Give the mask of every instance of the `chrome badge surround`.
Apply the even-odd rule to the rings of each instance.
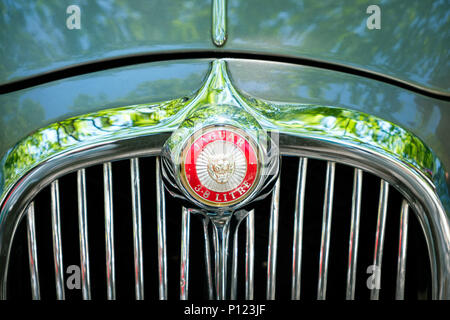
[[[185,117],[179,126],[163,146],[161,155],[162,173],[166,188],[172,196],[183,200],[187,200],[196,207],[208,212],[227,212],[231,213],[255,200],[263,198],[270,192],[280,172],[280,155],[277,141],[278,136],[266,130],[257,119],[253,110],[245,102],[232,85],[227,72],[225,61],[219,60],[212,64],[212,70],[204,85],[186,107]],[[184,170],[186,151],[196,139],[209,132],[217,130],[227,130],[241,136],[255,152],[257,170],[255,179],[243,194],[230,201],[221,201],[200,196],[194,187],[189,185]]]
[[[223,105],[205,105],[191,113],[167,141],[163,147],[161,157],[163,178],[167,189],[172,196],[187,201],[208,212],[215,211],[232,212],[243,207],[251,202],[265,197],[271,190],[279,174],[280,160],[279,150],[276,143],[263,128],[259,126],[256,120],[237,106]],[[204,149],[199,146],[195,147],[196,141],[201,138],[221,131],[236,135],[234,139],[242,139],[242,143],[246,144],[251,151],[249,155],[253,157],[252,163],[254,175],[245,168],[246,172],[244,178],[249,174],[252,179],[239,181],[237,186],[216,193],[201,183],[192,186],[189,181],[193,179],[190,174],[186,172],[186,159],[191,148],[197,148],[200,154]],[[245,127],[233,119],[237,113],[251,120]],[[203,115],[213,111],[214,115],[204,119]],[[248,162],[248,156],[243,156]],[[205,178],[213,180],[212,176]],[[195,162],[190,165],[198,166]],[[239,186],[244,188],[239,191]],[[212,143],[218,140],[207,142]]]
[[[213,126],[200,129],[187,140],[182,152],[180,170],[181,181],[185,189],[197,200],[213,207],[224,207],[235,204],[247,198],[258,183],[260,178],[260,148],[245,131],[229,126]],[[206,136],[210,140],[200,146],[198,142]],[[216,150],[210,151],[225,151],[209,155],[207,151],[212,148]],[[198,182],[194,186],[190,181],[198,178]],[[187,168],[191,167],[191,172],[186,172]]]

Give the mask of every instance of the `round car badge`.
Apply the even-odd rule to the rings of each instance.
[[[259,175],[259,167],[258,150],[251,138],[240,129],[222,126],[207,129],[203,128],[200,132],[193,135],[186,144],[182,152],[181,175],[181,180],[185,188],[194,198],[207,205],[219,207],[228,206],[243,200],[249,195],[258,181]]]

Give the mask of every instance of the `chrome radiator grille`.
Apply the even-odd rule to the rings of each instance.
[[[156,157],[142,157],[98,165],[61,177],[39,193],[29,207],[27,216],[18,227],[11,252],[8,279],[8,298],[75,299],[202,299],[212,297],[213,275],[211,255],[204,239],[204,230],[208,227],[164,192]],[[409,299],[430,298],[430,265],[423,232],[413,212],[395,189],[382,180],[367,172],[334,162],[285,155],[282,160],[282,174],[271,197],[256,204],[248,218],[241,224],[237,237],[231,240],[229,287],[229,298],[246,299]],[[78,266],[80,270],[80,290],[68,287],[68,283],[74,283]],[[376,289],[377,271],[381,275],[380,290]]]

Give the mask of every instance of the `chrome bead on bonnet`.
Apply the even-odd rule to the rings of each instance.
[[[211,73],[205,85],[193,99],[185,118],[179,127],[172,134],[163,147],[161,159],[163,177],[166,188],[172,196],[187,201],[196,208],[208,213],[231,213],[246,206],[253,201],[264,198],[271,191],[279,173],[280,157],[276,141],[246,109],[244,101],[240,100],[227,75],[225,63],[219,60],[213,64]]]

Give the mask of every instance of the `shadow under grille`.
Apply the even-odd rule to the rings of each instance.
[[[254,204],[254,257],[253,282],[246,271],[248,221],[244,221],[238,231],[237,283],[236,299],[249,299],[248,286],[253,286],[253,299],[340,299],[353,298],[358,300],[403,298],[398,289],[399,254],[406,253],[404,299],[431,299],[431,273],[428,253],[422,229],[413,211],[407,207],[398,191],[370,173],[362,173],[347,165],[312,159],[283,156],[280,180],[278,215],[276,233],[270,233],[270,225],[274,223],[271,197]],[[124,160],[95,166],[61,177],[37,195],[17,230],[11,251],[8,275],[8,299],[90,299],[180,298],[180,278],[182,242],[182,206],[165,192],[165,208],[158,209],[156,157],[144,157],[137,160]],[[189,248],[188,299],[207,299],[209,295],[203,224],[199,218],[192,214],[189,220]],[[303,219],[298,209],[302,202],[297,202],[301,168],[302,160],[306,175],[304,182]],[[384,243],[380,237],[383,232],[383,215],[379,214],[381,185],[385,188],[386,212],[384,226]],[[138,173],[139,197],[131,191],[133,170]],[[359,224],[353,203],[359,196],[360,202]],[[378,269],[372,266],[381,262],[381,281],[376,283]],[[332,203],[329,211],[323,201],[327,193]],[[110,221],[104,210],[110,203],[112,207]],[[276,254],[268,258],[268,246],[276,249]],[[84,220],[85,232],[79,231],[80,219]],[[407,246],[402,246],[399,238],[406,236]],[[360,182],[360,193],[354,186],[356,181]],[[374,254],[377,241],[377,252],[382,251],[382,256]],[[268,266],[274,271],[272,276],[268,275]],[[357,256],[352,262],[349,251]],[[165,225],[165,235],[158,233]],[[380,290],[369,290],[378,284]],[[168,282],[164,286],[164,272]],[[330,192],[329,186],[334,186],[334,192]],[[350,250],[352,235],[354,240]]]

